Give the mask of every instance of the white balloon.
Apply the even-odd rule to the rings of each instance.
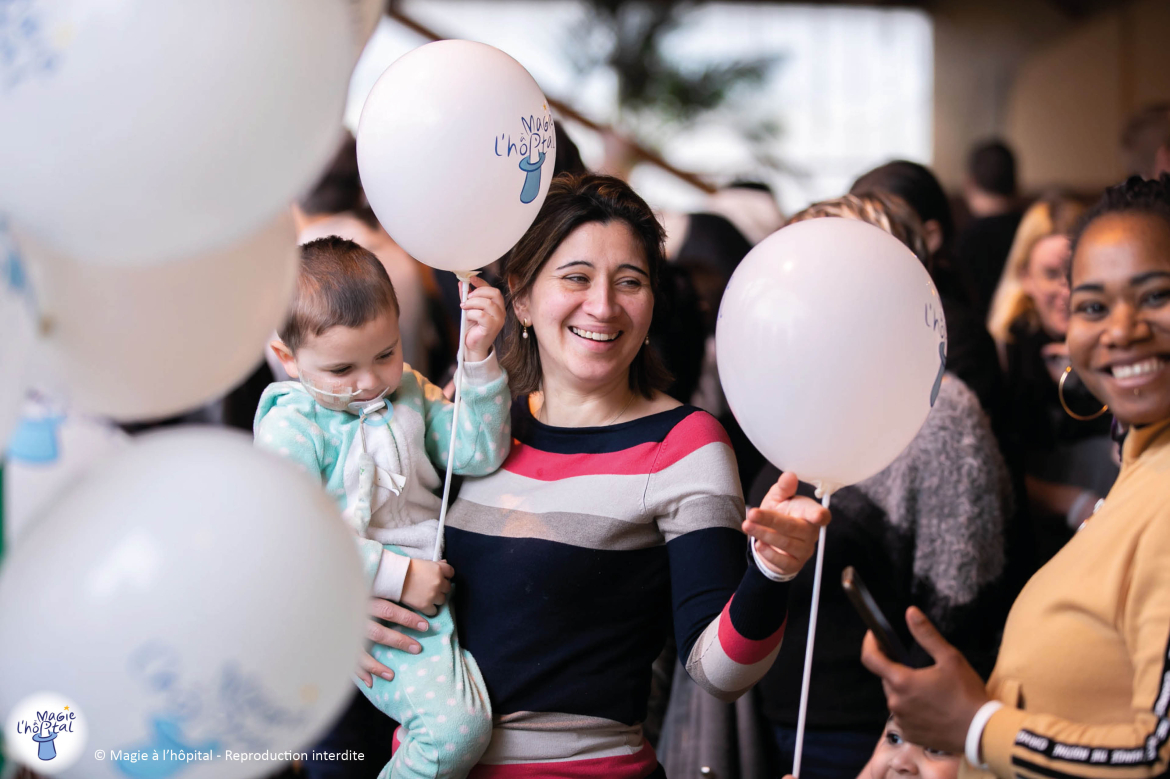
[[[193,259],[145,267],[88,265],[56,253],[17,232],[17,237],[36,274],[41,306],[50,328],[40,345],[47,374],[61,376],[69,388],[70,402],[83,409],[125,421],[157,418],[191,410],[230,390],[259,365],[269,338],[285,317],[300,263],[292,216],[286,211],[260,232],[235,246]]]
[[[488,45],[459,39],[426,44],[397,59],[379,78],[364,104],[357,135],[358,164],[365,193],[380,222],[399,245],[415,258],[440,270],[463,271],[480,268],[505,254],[531,225],[545,198],[555,162],[556,142],[552,117],[543,94],[529,73],[509,55]]]
[[[341,119],[354,57],[353,21],[346,0],[122,0],[98,4],[88,0],[27,0],[6,6],[0,22],[6,53],[0,60],[0,203],[25,230],[84,262],[123,264],[167,262],[232,244],[272,219],[315,180],[341,140]]]
[[[68,410],[63,404],[38,396],[26,401],[20,420],[9,440],[4,457],[2,500],[4,546],[11,546],[20,534],[62,494],[94,467],[129,444],[130,437],[117,426],[108,420]]]
[[[0,220],[0,452],[19,416],[27,385],[27,372],[35,336],[35,310],[25,266],[14,242],[7,232],[5,223]]]
[[[943,374],[946,344],[945,322],[938,294],[921,262],[902,243],[881,229],[853,219],[823,218],[791,224],[761,242],[744,259],[731,278],[720,305],[715,341],[720,379],[732,411],[752,443],[776,466],[831,490],[861,481],[888,466],[915,436],[931,409]]]
[[[271,755],[311,744],[353,694],[352,670],[361,647],[366,590],[353,540],[335,506],[319,486],[286,461],[253,448],[247,436],[220,430],[189,428],[144,435],[77,485],[10,550],[0,577],[0,710],[4,714],[31,692],[57,692],[74,700],[89,726],[89,747],[79,763],[62,775],[77,777],[166,776],[181,768],[184,779],[229,779],[270,773],[282,760]],[[159,753],[160,758],[137,766],[113,751]],[[216,753],[212,760],[169,758],[165,750]],[[225,750],[271,754],[248,762],[225,760]],[[105,761],[94,760],[94,749],[105,750]]]

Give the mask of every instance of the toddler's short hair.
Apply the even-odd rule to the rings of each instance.
[[[377,257],[356,243],[333,235],[310,242],[301,246],[302,258],[295,294],[288,317],[278,333],[285,345],[294,353],[311,336],[319,336],[329,328],[339,325],[354,328],[364,325],[388,309],[399,313],[398,301],[389,276]]]

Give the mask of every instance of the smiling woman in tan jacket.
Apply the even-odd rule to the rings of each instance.
[[[1129,431],[1124,442],[1122,472],[1101,507],[1082,529],[1024,588],[1010,613],[996,667],[986,687],[958,652],[943,640],[920,612],[911,608],[906,617],[912,633],[937,661],[930,669],[913,670],[884,658],[871,635],[866,637],[862,661],[883,679],[890,709],[909,740],[932,748],[966,755],[962,773],[969,777],[980,767],[1004,779],[1140,779],[1165,775],[1170,767],[1170,346],[1170,175],[1157,182],[1133,179],[1111,190],[1086,217],[1072,255],[1069,345],[1074,371]],[[1072,409],[1083,416],[1094,410]]]

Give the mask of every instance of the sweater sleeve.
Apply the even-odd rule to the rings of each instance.
[[[1147,528],[1135,550],[1129,591],[1121,613],[1121,630],[1130,655],[1133,672],[1131,721],[1112,724],[1087,724],[1006,706],[993,715],[983,731],[981,746],[984,761],[1002,779],[1139,779],[1162,776],[1170,769],[1170,544],[1170,516],[1163,516]]]
[[[506,376],[493,353],[481,362],[464,363],[464,384],[461,392],[460,429],[456,437],[454,472],[461,475],[484,476],[492,473],[500,467],[510,450],[510,399]],[[446,399],[438,387],[419,375],[426,426],[425,444],[428,457],[441,472],[446,469],[454,404]]]
[[[959,648],[985,677],[992,670],[1009,599],[998,585],[1005,566],[1004,529],[1013,507],[1010,478],[977,397],[960,379],[948,374],[942,383],[936,404],[921,430],[898,458],[880,473],[857,486],[884,509],[895,527],[914,538],[912,597],[950,642]]]
[[[705,412],[695,412],[679,423],[663,442],[647,488],[647,501],[658,514],[658,525],[667,542],[675,632],[680,660],[695,683],[720,700],[733,701],[749,689],[768,671],[779,651],[787,613],[788,584],[769,580],[752,562],[748,540],[739,529],[745,513],[734,456],[721,426]]]

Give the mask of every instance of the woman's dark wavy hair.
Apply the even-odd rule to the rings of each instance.
[[[1170,226],[1170,174],[1164,172],[1160,178],[1147,180],[1139,176],[1132,176],[1123,183],[1106,189],[1101,199],[1082,216],[1072,233],[1070,258],[1075,258],[1078,244],[1091,223],[1105,215],[1119,213],[1147,214],[1161,218]],[[1071,283],[1072,259],[1070,259],[1068,272]]]
[[[649,274],[652,294],[656,293],[665,258],[663,245],[664,231],[651,209],[623,180],[596,174],[560,174],[553,179],[546,198],[531,227],[504,258],[504,273],[509,289],[502,363],[509,375],[509,383],[514,397],[540,390],[542,375],[538,346],[533,332],[528,339],[521,338],[521,327],[512,304],[516,298],[530,292],[542,267],[567,237],[578,228],[589,223],[622,222],[630,228],[643,250]],[[672,379],[656,351],[650,346],[642,345],[629,367],[629,388],[647,399],[670,386]]]

